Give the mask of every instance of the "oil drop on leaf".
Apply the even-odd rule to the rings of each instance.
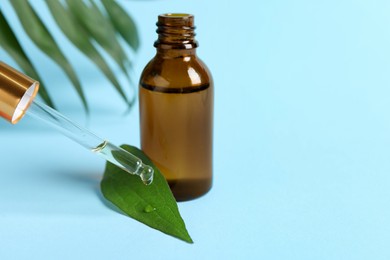
[[[111,202],[130,217],[151,227],[169,235],[190,243],[194,243],[191,238],[180,215],[177,204],[164,177],[146,155],[140,150],[135,147],[123,144],[122,148],[132,153],[138,157],[145,163],[153,167],[154,171],[154,179],[152,184],[146,187],[138,176],[131,175],[110,163],[107,163],[104,175],[101,184],[101,190],[105,198]]]
[[[152,207],[154,206],[148,205],[144,208],[144,212],[147,213],[148,213],[152,212],[156,210],[156,208]]]

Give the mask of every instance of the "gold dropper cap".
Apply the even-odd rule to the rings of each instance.
[[[13,124],[15,124],[24,116],[25,112],[28,108],[35,97],[38,91],[39,87],[39,82],[36,81],[21,73],[4,63],[0,61],[0,116]]]

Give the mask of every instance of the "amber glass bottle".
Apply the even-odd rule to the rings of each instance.
[[[194,37],[194,16],[186,14],[165,14],[158,17],[157,28],[158,38],[154,45],[157,50],[156,56],[147,64],[141,76],[139,93],[141,139],[142,150],[149,156],[165,176],[176,199],[182,201],[196,198],[206,193],[211,188],[212,182],[213,104],[213,84],[211,76],[206,66],[196,55],[196,49],[198,45]]]

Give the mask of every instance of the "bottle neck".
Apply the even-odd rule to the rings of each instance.
[[[156,31],[158,34],[158,38],[153,45],[158,49],[156,50],[162,52],[170,50],[184,50],[194,50],[198,47],[198,43],[195,39],[195,35],[194,16],[187,14],[165,14],[163,15],[159,15],[157,25],[158,29]]]
[[[191,49],[171,49],[157,48],[156,53],[156,55],[160,57],[165,59],[176,58],[196,57],[196,50],[195,48]]]

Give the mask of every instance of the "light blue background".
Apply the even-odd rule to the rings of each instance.
[[[143,67],[154,54],[155,24],[157,15],[166,12],[187,12],[195,14],[200,47],[198,53],[213,71],[216,88],[215,113],[215,184],[210,193],[198,200],[178,204],[195,244],[190,245],[157,232],[110,209],[103,202],[98,187],[105,163],[62,136],[27,118],[17,126],[8,126],[3,120],[0,124],[0,139],[2,146],[0,153],[0,259],[390,259],[390,223],[390,159],[389,79],[390,59],[390,2],[384,0],[276,1],[231,1],[172,0],[168,1],[120,1],[134,18],[140,30],[142,48],[135,56],[134,74],[137,79]],[[78,64],[94,112],[88,121],[79,111],[81,107],[74,92],[65,90],[69,83],[58,68],[26,40],[23,45],[29,50],[45,79],[56,87],[51,93],[60,97],[59,106],[63,113],[82,122],[99,135],[108,137],[115,143],[139,144],[138,109],[134,108],[128,116],[120,116],[125,107],[104,78],[64,39],[61,44],[74,64]],[[1,0],[1,6],[16,29],[21,30],[7,0]],[[48,15],[41,1],[32,1],[43,17]],[[0,58],[14,64],[4,52],[0,51]],[[53,33],[61,35],[52,27]]]

